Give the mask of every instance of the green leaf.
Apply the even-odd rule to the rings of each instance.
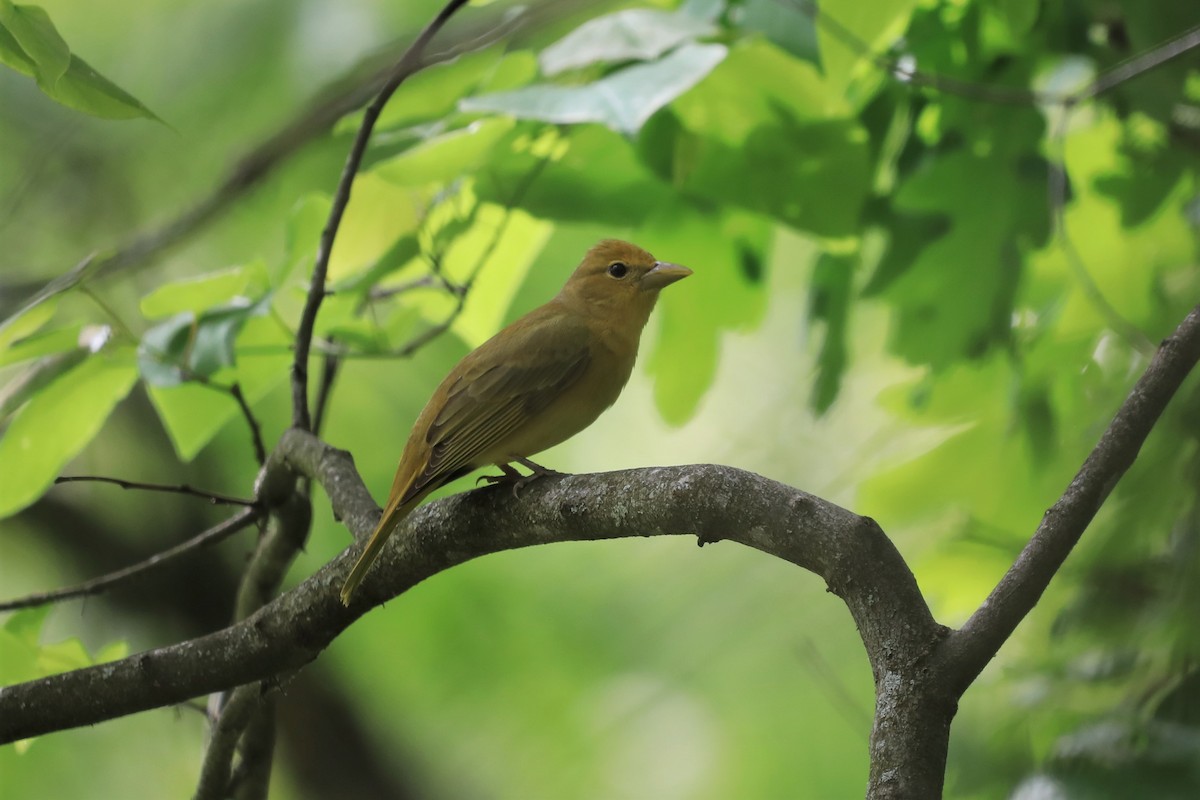
[[[234,344],[242,327],[250,317],[265,314],[269,308],[270,297],[253,303],[247,300],[208,310],[198,316],[192,311],[181,312],[146,331],[138,348],[138,365],[143,378],[150,384],[164,387],[186,382],[193,376],[207,378],[223,368],[235,364]]]
[[[15,5],[8,0],[0,0],[0,61],[23,74],[31,75],[45,94],[65,106],[102,118],[123,119],[142,117],[158,120],[156,116],[138,100],[96,71],[85,61],[72,53],[44,10],[36,6]]]
[[[36,76],[37,66],[33,60],[21,47],[17,41],[4,25],[0,23],[0,63],[1,63],[22,74],[31,77]]]
[[[287,221],[285,232],[285,256],[279,267],[271,274],[271,286],[278,287],[290,278],[300,264],[305,263],[307,268],[301,271],[305,275],[310,274],[320,236],[332,206],[332,201],[328,194],[320,192],[311,192],[298,199],[292,208]]]
[[[84,327],[80,322],[69,326],[36,333],[22,339],[7,349],[0,349],[0,367],[7,366],[29,360],[74,350],[79,347],[79,341]]]
[[[400,89],[395,101],[387,104],[381,114],[376,127],[377,131],[385,131],[447,116],[454,108],[459,99],[472,94],[478,86],[487,81],[502,62],[502,54],[495,48],[461,56],[453,61],[423,70],[408,79]],[[336,128],[337,133],[351,133],[357,130],[361,122],[361,113],[344,119]]]
[[[88,355],[88,350],[76,348],[68,352],[45,356],[26,368],[0,388],[0,420],[4,419],[51,382],[83,361]]]
[[[0,23],[28,58],[34,64],[36,81],[43,90],[49,93],[62,75],[67,71],[70,61],[70,52],[66,43],[57,32],[47,13],[41,7],[13,5],[9,0],[0,0]]]
[[[547,84],[532,86],[510,92],[467,98],[460,103],[461,110],[503,113],[519,118],[564,124],[601,123],[617,132],[635,133],[652,114],[697,84],[726,57],[727,47],[717,44],[687,44],[657,61],[631,66],[583,86],[569,87]]]
[[[255,270],[262,270],[263,266],[256,264],[249,267],[235,267],[168,283],[158,287],[143,297],[139,305],[142,312],[147,318],[160,318],[188,311],[199,312],[228,301],[245,292]]]
[[[1044,207],[1045,171],[1019,169],[1015,162],[998,155],[984,156],[961,152],[942,156],[901,185],[893,200],[901,212],[922,215],[940,211],[951,222],[944,236],[925,243],[905,272],[892,278],[882,293],[896,305],[898,320],[892,347],[912,363],[928,363],[939,369],[965,357],[978,357],[1009,336],[1014,299],[1021,272],[1018,244],[1044,242],[1049,232]],[[946,264],[963,271],[963,280],[947,280]]]
[[[191,383],[172,385],[156,385],[149,382],[148,394],[180,458],[189,462],[228,423],[240,415],[240,408],[229,394],[217,388]],[[287,378],[291,356],[290,352],[291,336],[272,319],[259,316],[246,319],[237,341],[239,350],[232,376],[239,384],[248,403],[254,404]]]
[[[854,273],[859,256],[824,253],[819,258],[813,275],[810,299],[810,320],[823,322],[825,326],[817,366],[817,375],[812,394],[812,406],[819,415],[825,413],[836,399],[847,364],[848,354],[846,341],[851,303],[853,298]]]
[[[0,326],[0,355],[25,337],[29,336],[41,328],[53,317],[57,307],[57,298],[50,298],[45,302],[25,308],[13,316],[6,319]]]
[[[447,183],[465,174],[473,172],[489,160],[493,149],[515,125],[514,119],[506,118],[492,118],[474,122],[464,128],[430,138],[398,155],[375,165],[372,172],[385,180],[400,186],[418,187],[433,183]]]
[[[161,121],[159,117],[134,97],[98,72],[81,58],[72,54],[69,69],[56,84],[53,91],[48,93],[53,99],[66,106],[100,118],[117,119],[146,118],[156,121]]]
[[[421,253],[415,233],[408,232],[398,237],[384,253],[365,269],[331,284],[330,291],[337,293],[349,292],[359,294],[364,294],[373,288],[384,278],[408,264]]]
[[[763,260],[771,234],[771,225],[758,218],[734,211],[712,213],[678,202],[663,206],[637,235],[657,257],[690,266],[696,274],[664,291],[655,314],[660,321],[660,335],[646,366],[655,379],[654,396],[661,414],[671,424],[681,424],[692,415],[715,375],[721,334],[727,330],[746,330],[760,321],[766,305],[765,294],[743,267],[748,252]]]
[[[812,64],[802,62],[762,40],[737,45],[726,60],[699,86],[671,104],[677,123],[660,114],[646,130],[647,140],[640,143],[643,154],[665,180],[691,194],[703,195],[720,204],[734,203],[746,209],[767,214],[794,227],[832,238],[855,234],[871,179],[867,134],[840,98],[834,97]]]
[[[66,463],[78,453],[95,436],[115,405],[129,392],[137,377],[132,351],[124,348],[114,352],[94,355],[79,366],[65,373],[27,402],[16,415],[0,442],[0,464],[6,479],[0,482],[0,517],[11,515],[39,498]]]
[[[661,203],[669,199],[673,192],[660,181],[640,162],[628,139],[600,125],[573,127],[565,141],[565,152],[544,153],[538,142],[518,141],[516,146],[523,148],[501,158],[476,177],[475,190],[480,198],[501,205],[512,203],[543,219],[578,221],[622,227],[637,226]],[[555,150],[563,141],[556,139],[546,150]]]
[[[652,9],[627,9],[586,21],[570,33],[541,52],[539,62],[543,73],[549,76],[597,63],[608,63],[627,60],[647,61],[656,58],[680,45],[699,37],[711,36],[716,33],[716,26],[683,12],[669,12]]]
[[[811,15],[804,12],[797,4],[772,0],[747,0],[742,6],[743,14],[738,24],[743,30],[761,33],[770,41],[798,58],[820,65],[820,56],[817,38],[817,28]]]

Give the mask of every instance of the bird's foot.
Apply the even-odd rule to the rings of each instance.
[[[512,460],[532,471],[530,475],[523,475],[517,470],[508,464],[498,465],[503,475],[485,475],[477,479],[477,483],[484,482],[490,485],[510,484],[514,498],[519,497],[519,491],[534,481],[545,476],[561,476],[567,474],[540,465],[525,458],[518,457]]]

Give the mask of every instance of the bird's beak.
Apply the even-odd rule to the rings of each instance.
[[[658,290],[692,274],[692,270],[684,266],[668,262],[658,261],[643,277],[641,281],[642,287],[647,290]]]

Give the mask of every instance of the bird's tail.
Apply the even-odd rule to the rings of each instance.
[[[353,593],[362,581],[379,554],[381,549],[389,537],[409,513],[422,499],[423,495],[401,503],[389,506],[382,515],[380,521],[345,581],[340,593],[342,603],[348,606]]]

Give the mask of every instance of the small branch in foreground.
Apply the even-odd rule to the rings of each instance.
[[[141,562],[97,578],[73,586],[32,595],[0,603],[0,612],[44,605],[84,596],[99,594],[116,584],[152,570],[185,554],[222,540],[248,526],[260,516],[257,508],[247,508],[219,524],[174,547],[156,554]]]
[[[466,4],[467,0],[450,0],[404,52],[393,68],[382,89],[366,109],[353,144],[349,152],[334,195],[329,215],[321,235],[308,293],[297,330],[292,375],[292,426],[306,431],[312,428],[308,398],[308,360],[315,323],[325,292],[326,275],[332,248],[351,194],[351,190],[375,124],[384,106],[403,82],[421,68],[424,50],[430,41],[459,9]]]
[[[168,485],[127,480],[105,476],[76,475],[74,476],[61,476],[55,479],[54,484],[62,484],[78,482],[96,482],[114,485],[126,490],[139,490],[181,494],[205,499],[214,505],[232,505],[253,508],[257,502],[218,493],[194,488],[187,484]]]

